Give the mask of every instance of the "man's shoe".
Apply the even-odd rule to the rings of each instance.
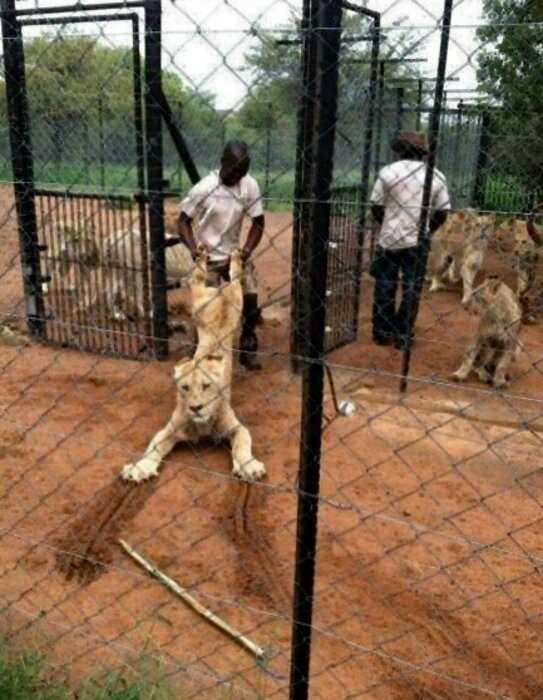
[[[391,335],[389,336],[379,336],[374,335],[373,337],[373,341],[376,345],[383,346],[388,346],[392,345],[396,342],[395,337]]]
[[[405,351],[407,347],[407,337],[398,335],[394,341],[394,345],[395,349],[402,351]],[[415,343],[414,339],[412,339],[410,345],[411,350],[414,347]]]

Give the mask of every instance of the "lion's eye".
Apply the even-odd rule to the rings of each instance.
[[[182,385],[182,390],[187,392],[188,390],[189,392],[190,386],[191,385],[186,384],[184,385]]]
[[[205,390],[209,389],[211,385],[208,382],[207,384],[203,384],[203,390]]]

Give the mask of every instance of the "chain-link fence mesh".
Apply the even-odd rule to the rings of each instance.
[[[27,695],[52,684],[84,697],[138,697],[273,698],[510,698],[532,700],[543,695],[541,616],[542,483],[538,459],[543,428],[541,357],[541,199],[543,18],[537,4],[470,0],[357,4],[333,1],[221,0],[64,4],[3,1],[3,73],[0,92],[1,251],[0,432],[2,459],[0,494],[0,689],[7,666],[24,650],[39,652],[43,669]],[[247,142],[266,224],[259,240],[260,199],[224,182],[220,155],[231,140]],[[429,157],[407,150],[407,171],[395,181],[384,169],[399,160],[391,141],[405,130],[428,134]],[[243,269],[217,252],[231,233],[250,259]],[[191,217],[195,183],[215,177]],[[217,247],[208,232],[221,227],[225,209],[231,218]],[[210,256],[191,255],[187,227]],[[150,562],[152,576],[130,557],[130,547]],[[176,594],[165,587],[164,576],[178,583]],[[430,182],[424,160],[437,167]],[[162,9],[162,35],[153,23]],[[232,628],[218,628],[211,612]],[[238,242],[237,224],[248,211]]]

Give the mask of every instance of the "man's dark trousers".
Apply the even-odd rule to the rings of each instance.
[[[387,250],[377,245],[370,271],[375,280],[373,311],[373,339],[378,342],[400,341],[407,344],[410,333],[413,330],[424,280],[429,247],[426,242],[419,246],[396,250]],[[402,280],[402,299],[398,310],[396,310],[396,296],[400,275]]]

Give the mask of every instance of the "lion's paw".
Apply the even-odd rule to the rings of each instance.
[[[135,464],[126,464],[122,471],[122,478],[126,481],[131,481],[137,483],[141,482],[158,475],[158,465],[148,462],[141,461]]]
[[[242,274],[242,259],[241,252],[239,249],[235,249],[231,255],[230,262],[230,267],[229,274],[231,280],[239,280]]]
[[[239,460],[233,458],[233,463],[232,474],[241,479],[247,481],[255,481],[263,478],[266,474],[265,464],[253,458],[252,459],[242,464]]]

